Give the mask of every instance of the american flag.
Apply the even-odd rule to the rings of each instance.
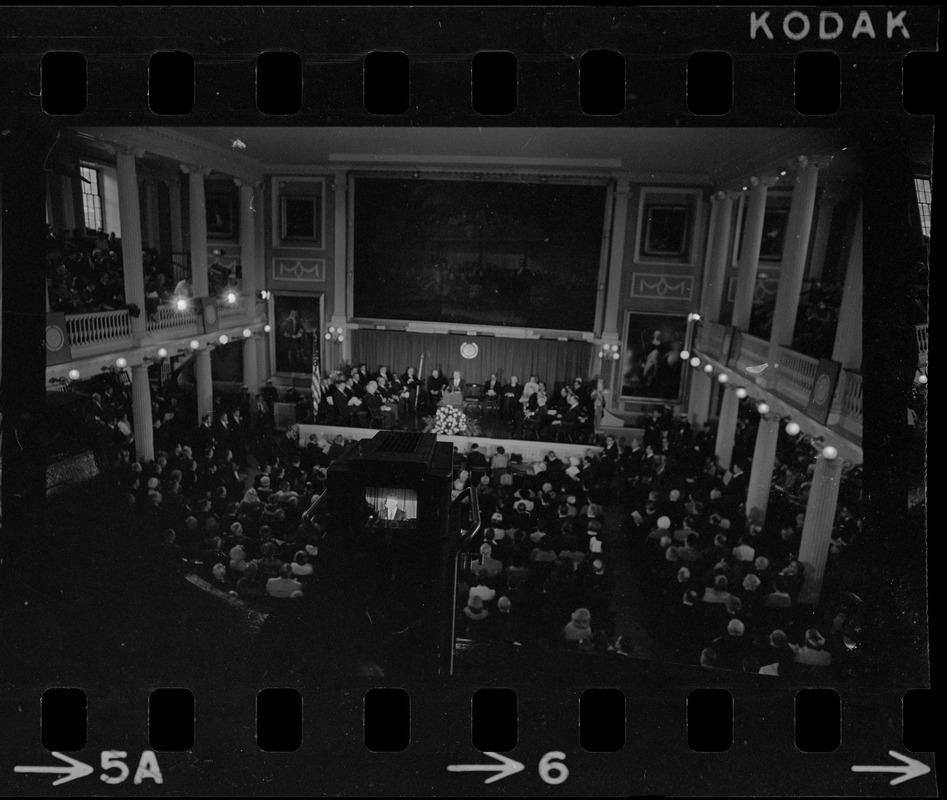
[[[322,398],[322,394],[320,358],[320,341],[317,334],[313,333],[312,361],[312,370],[311,387],[313,407],[313,420],[315,421],[318,417],[320,403]]]

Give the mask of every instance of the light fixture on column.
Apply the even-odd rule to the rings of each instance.
[[[922,385],[926,385],[928,382],[928,376],[922,373],[917,379],[918,383]]]
[[[115,362],[116,367],[120,369],[124,369],[128,363],[126,358],[122,357],[118,357]]]
[[[748,394],[747,390],[743,387],[738,387],[735,392],[736,396],[741,400],[746,398]]]
[[[200,341],[195,339],[190,341],[189,346],[192,351],[197,351],[200,347]]]
[[[794,421],[791,421],[785,426],[785,430],[788,435],[794,437],[800,433],[801,429],[800,425]]]
[[[344,341],[344,328],[341,326],[330,326],[325,336],[327,341],[333,341],[340,343]]]
[[[185,298],[178,298],[175,302],[175,307],[178,311],[182,312],[187,310],[188,306],[188,300]]]
[[[691,366],[695,368],[700,366],[701,362],[700,358],[696,356],[692,356],[689,362]]]
[[[729,379],[727,373],[720,373],[717,377],[717,381],[721,384],[726,384]]]
[[[766,402],[761,402],[757,405],[757,409],[760,415],[763,416],[767,415],[770,411],[770,407]]]
[[[266,290],[259,290],[257,293],[258,298],[261,300],[267,300],[271,294]]]
[[[265,324],[262,330],[266,333],[270,333],[272,329],[270,325],[269,324]]]
[[[231,305],[236,304],[237,300],[237,295],[234,291],[229,291],[226,295],[226,302]]]
[[[221,334],[218,339],[219,343],[222,345],[226,345],[229,341],[229,336],[225,334]]]
[[[242,333],[244,338],[247,339],[251,338],[253,334],[252,330],[249,328],[245,328]]]
[[[81,376],[80,370],[76,369],[71,369],[68,374],[69,381],[78,381]]]
[[[828,460],[833,460],[838,457],[838,452],[836,448],[830,445],[828,445],[823,448],[821,452],[823,457]]]

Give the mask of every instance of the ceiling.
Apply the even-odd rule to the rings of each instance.
[[[323,165],[386,164],[423,167],[431,165],[489,169],[495,167],[545,169],[595,173],[618,172],[660,175],[692,176],[696,181],[720,184],[783,167],[786,159],[793,156],[838,153],[847,142],[843,131],[795,128],[529,128],[295,127],[198,127],[174,129],[176,134],[231,153],[237,140],[245,145],[239,154],[257,163],[265,171]]]

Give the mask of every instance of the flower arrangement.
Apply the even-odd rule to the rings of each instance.
[[[445,405],[437,409],[431,429],[432,433],[446,435],[457,435],[467,433],[469,428],[469,421],[467,417],[458,407],[451,405]]]

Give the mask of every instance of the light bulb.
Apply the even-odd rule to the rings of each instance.
[[[271,327],[269,324],[265,324],[263,329],[265,333],[267,333],[271,332]]]
[[[613,352],[617,352],[619,349],[619,345],[615,344],[613,344],[612,346],[611,344],[611,349]]]
[[[694,313],[693,312],[692,317],[694,321],[700,321],[702,316],[698,313]]]
[[[123,369],[127,366],[127,359],[123,357],[118,357],[115,363],[118,368]]]
[[[340,334],[337,341],[341,343],[342,342],[344,341],[344,336]]]
[[[331,340],[332,338],[332,334],[330,333],[326,333],[325,335],[325,339],[327,340]]]
[[[791,436],[795,436],[798,435],[801,429],[799,424],[791,420],[785,427],[786,433]]]
[[[736,396],[740,399],[745,399],[748,395],[746,388],[740,387],[735,392]]]
[[[235,293],[231,292],[227,294],[227,302],[230,304],[235,304],[237,299],[237,297]]]
[[[764,402],[762,402],[757,405],[758,410],[761,415],[765,415],[769,413],[770,409],[769,405]]]
[[[158,357],[163,359],[167,357],[168,355],[168,351],[167,349],[162,347],[157,352]]]
[[[179,299],[176,303],[177,310],[182,311],[186,310],[187,306],[187,301],[184,299]]]
[[[717,379],[719,383],[723,384],[727,383],[729,379],[727,375],[724,373],[722,373],[717,376]]]
[[[80,378],[80,372],[76,369],[71,369],[68,374],[69,379],[75,381]]]
[[[699,366],[701,362],[699,357],[695,356],[693,356],[690,360],[690,365],[695,368]]]
[[[229,337],[225,334],[221,334],[219,337],[218,341],[223,345],[227,344],[229,340]]]
[[[838,452],[836,448],[830,445],[826,445],[822,450],[822,454],[825,459],[830,460],[834,460],[838,456]]]
[[[713,372],[713,368],[711,364],[707,364],[706,366],[705,364],[704,370],[707,374],[711,374]]]
[[[195,339],[190,341],[189,345],[192,350],[196,350],[200,348],[200,343],[199,341]]]
[[[617,361],[618,360],[620,359],[620,355],[618,352],[614,352],[612,355],[613,359]]]
[[[918,383],[919,383],[923,385],[928,383],[928,378],[925,374],[921,374],[918,379]]]
[[[242,333],[243,333],[244,338],[250,338],[252,335],[252,330],[248,328],[245,328]]]
[[[690,352],[686,349],[681,351],[680,355],[681,359],[687,361],[690,357]]]

